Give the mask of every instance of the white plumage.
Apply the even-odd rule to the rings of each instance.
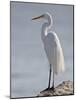
[[[64,71],[65,67],[64,66],[64,59],[63,52],[61,46],[60,41],[56,33],[52,31],[50,31],[48,30],[52,27],[53,21],[52,20],[52,16],[48,13],[46,13],[42,15],[34,18],[31,20],[41,19],[39,18],[44,18],[46,21],[42,26],[41,34],[41,38],[43,42],[45,51],[50,65],[52,66],[53,70],[54,73],[57,74],[62,71]],[[50,83],[51,73],[50,71],[49,79],[49,83],[48,88],[50,88]],[[54,84],[53,82],[53,86],[54,88]],[[51,69],[50,70],[51,72]]]
[[[44,41],[43,39],[44,47],[45,51],[50,64],[52,65],[54,73],[57,74],[62,71],[64,71],[64,61],[63,52],[61,47],[60,42],[58,38],[58,37],[55,32],[51,32],[46,35]]]

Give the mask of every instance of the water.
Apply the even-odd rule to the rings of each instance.
[[[41,38],[41,27],[44,21],[39,20],[38,22],[34,21],[35,22],[31,21],[32,17],[48,12],[52,14],[53,20],[53,26],[51,30],[56,32],[59,38],[63,49],[64,55],[65,65],[65,69],[66,69],[64,73],[60,73],[59,75],[55,76],[55,86],[57,86],[57,85],[65,80],[73,80],[73,8],[72,6],[54,5],[42,4],[38,4],[24,3],[12,2],[11,5],[11,93],[12,97],[28,97],[35,96],[42,90],[46,88],[47,88],[48,84],[49,68],[49,64],[44,50],[43,45]]]

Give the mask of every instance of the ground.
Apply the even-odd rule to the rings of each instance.
[[[51,96],[65,95],[70,95],[74,94],[73,83],[72,81],[64,81],[64,82],[60,84],[56,87],[55,87],[54,91],[50,90],[45,90],[40,92],[37,96],[38,97]]]

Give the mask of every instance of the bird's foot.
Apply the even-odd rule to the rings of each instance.
[[[53,85],[50,89],[50,91],[55,91],[55,89]]]
[[[50,91],[54,92],[55,90],[56,89],[52,86],[50,89],[49,87],[39,93],[41,93],[46,91]]]

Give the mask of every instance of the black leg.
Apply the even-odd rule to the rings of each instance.
[[[50,63],[50,68],[49,75],[49,79],[48,88],[47,88],[44,90],[39,93],[46,91],[50,91],[51,90],[50,86],[51,76],[51,65]]]
[[[50,67],[49,78],[48,90],[54,90],[54,71],[52,69],[51,64],[50,63]],[[53,81],[51,89],[50,87],[51,75],[51,73],[53,71]]]
[[[53,81],[51,89],[50,87],[51,75],[52,70],[51,65],[50,63],[50,68],[49,75],[49,79],[48,88],[47,88],[44,90],[39,93],[41,93],[45,91],[54,91],[54,70],[53,73]]]
[[[50,85],[51,77],[51,63],[50,66],[49,77],[48,89],[50,89]]]
[[[51,89],[54,90],[54,70],[53,73],[53,81]]]

